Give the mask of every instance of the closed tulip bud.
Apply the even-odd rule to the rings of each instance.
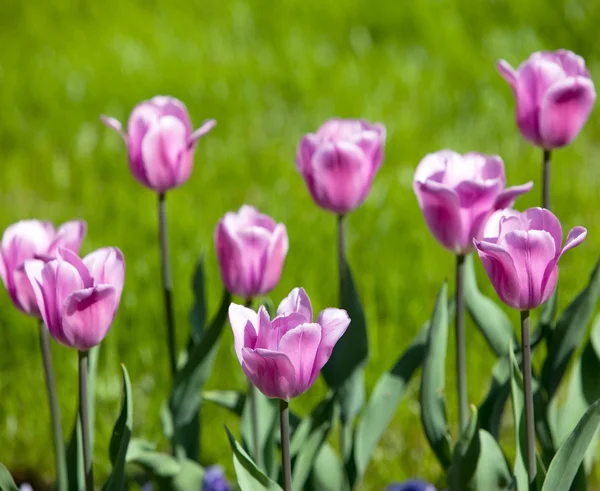
[[[506,182],[503,162],[500,157],[475,153],[469,153],[462,155],[450,150],[443,150],[426,156],[419,164],[415,173],[413,187],[426,222],[434,237],[447,249],[457,254],[467,254],[474,249],[473,238],[481,238],[484,223],[495,210],[510,207],[518,196],[529,191],[533,186],[532,182],[517,186],[505,188]]]
[[[157,96],[150,100],[142,102],[136,106],[130,116],[127,127],[127,132],[124,131],[121,123],[113,118],[102,116],[102,121],[108,126],[121,134],[127,146],[130,170],[135,178],[143,185],[160,193],[179,186],[188,180],[192,171],[194,151],[199,138],[210,131],[217,123],[213,120],[206,120],[200,128],[194,131],[185,105],[175,98],[166,96]]]
[[[569,50],[559,50],[554,52],[537,52],[533,54],[515,70],[504,60],[498,61],[498,70],[512,88],[516,104],[516,118],[518,127],[523,137],[532,143],[547,150],[563,147],[573,141],[586,122],[596,98],[595,88],[583,59]]]
[[[543,304],[552,294],[556,285],[558,274],[558,262],[563,253],[581,243],[587,234],[586,229],[582,227],[574,227],[569,233],[563,248],[562,244],[563,234],[560,222],[549,210],[538,208],[531,208],[522,213],[508,210],[491,217],[482,240],[475,240],[477,251],[490,280],[501,300],[509,306],[519,310],[531,310]]]
[[[45,263],[39,260],[30,260],[25,262],[25,271],[32,285],[39,310],[50,333],[56,341],[66,346],[85,351],[97,345],[103,340],[111,326],[120,301],[124,280],[124,262],[122,252],[116,248],[102,248],[81,259],[73,252],[67,249],[58,249],[57,258]]]
[[[339,215],[346,214],[361,205],[366,198],[371,188],[373,180],[383,161],[383,153],[386,135],[384,126],[378,123],[372,124],[363,120],[341,119],[330,119],[314,134],[307,134],[301,140],[297,150],[296,165],[304,180],[312,197],[316,204]]]
[[[350,322],[346,311],[335,308],[329,308],[322,311],[314,323],[312,316],[312,307],[308,296],[303,288],[296,288],[279,305],[276,316],[272,321],[264,306],[259,307],[258,313],[237,304],[230,304],[229,317],[234,336],[235,351],[244,372],[255,386],[267,397],[282,399],[288,401],[309,389],[315,381],[320,371],[328,360],[336,343],[345,332]]]
[[[260,213],[253,207],[245,205],[240,208],[238,213],[229,212],[218,222],[215,232],[215,245],[222,279],[225,286],[230,293],[246,298],[250,298],[267,293],[275,287],[280,278],[288,249],[288,238],[285,226],[281,223],[277,224],[271,217]]]
[[[63,247],[78,253],[86,231],[86,222],[78,220],[67,222],[55,230],[50,222],[35,220],[23,220],[10,226],[5,230],[0,247],[0,275],[13,303],[18,309],[31,316],[40,316],[34,293],[30,283],[25,273],[24,266],[25,260],[36,259],[47,261],[53,258],[58,247]]]

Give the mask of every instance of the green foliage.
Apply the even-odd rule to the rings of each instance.
[[[0,463],[0,491],[18,491],[18,488],[14,482],[8,470],[4,465]]]

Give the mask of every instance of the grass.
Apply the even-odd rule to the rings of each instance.
[[[218,2],[117,1],[0,2],[0,157],[0,227],[26,217],[46,218],[58,223],[76,216],[87,220],[89,229],[83,252],[105,245],[119,245],[127,260],[127,278],[120,312],[101,352],[96,432],[97,475],[108,472],[107,444],[120,401],[120,362],[126,363],[134,383],[135,435],[160,441],[159,409],[169,386],[160,290],[155,196],[130,178],[122,141],[98,122],[101,112],[124,120],[135,103],[158,94],[172,94],[185,102],[196,125],[209,116],[218,119],[218,127],[199,143],[193,176],[185,186],[169,194],[168,207],[177,321],[181,345],[192,301],[190,282],[198,254],[207,251],[210,308],[215,311],[221,289],[212,241],[213,228],[220,215],[247,202],[287,224],[291,247],[282,279],[271,297],[279,301],[293,286],[304,285],[317,309],[336,304],[335,218],[315,207],[294,167],[295,146],[303,133],[316,129],[328,116],[363,117],[387,125],[386,159],[366,203],[349,218],[349,256],[369,322],[371,358],[367,371],[369,389],[405,348],[430,312],[441,281],[453,275],[453,258],[434,241],[425,226],[411,188],[414,167],[426,153],[446,147],[500,154],[504,158],[509,184],[535,180],[535,190],[517,203],[521,208],[540,204],[541,152],[522,141],[515,129],[512,94],[493,66],[499,57],[517,64],[535,50],[567,47],[585,56],[593,77],[600,82],[600,3],[569,0],[490,1],[442,0],[369,2],[329,0],[225,0]],[[0,329],[4,346],[0,358],[0,435],[3,462],[12,468],[27,467],[51,476],[53,460],[35,322],[17,313],[4,293],[0,297]],[[554,153],[552,206],[566,228],[581,224],[590,230],[585,245],[565,256],[561,268],[561,306],[583,287],[600,248],[599,180],[600,128],[597,108],[580,137],[568,148]],[[437,481],[441,474],[420,428],[415,382],[374,457],[362,489],[382,489],[387,482],[418,475]],[[230,415],[207,405],[204,409],[203,461],[223,463],[233,478],[224,424],[232,424]],[[487,386],[493,357],[480,335],[468,325],[469,400],[479,402]],[[65,431],[69,431],[76,405],[76,354],[53,345]],[[233,353],[231,332],[226,333],[209,388],[243,388],[245,380]],[[452,355],[448,353],[448,405],[451,421],[456,422]],[[305,413],[324,390],[322,381],[292,406]],[[477,265],[484,291],[494,295]]]

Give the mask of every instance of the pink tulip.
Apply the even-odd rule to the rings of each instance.
[[[63,345],[81,350],[87,350],[97,345],[103,340],[111,326],[120,301],[124,280],[124,260],[121,251],[116,248],[103,248],[91,253],[81,260],[76,253],[66,249],[58,248],[56,259],[45,263],[40,260],[29,260],[25,262],[25,271],[34,291],[37,304],[45,323],[54,339]]]
[[[497,66],[500,73],[511,86],[516,102],[516,118],[519,129],[524,138],[536,145],[548,150],[564,146],[573,141],[586,122],[596,98],[595,88],[583,59],[569,50],[560,50],[553,52],[537,52],[533,54],[515,70],[504,60],[500,60]]]
[[[473,238],[481,238],[484,223],[493,211],[511,206],[518,196],[531,190],[533,183],[529,182],[523,185],[505,188],[506,182],[503,160],[499,157],[474,153],[462,155],[450,150],[444,150],[425,156],[417,167],[414,178],[413,187],[426,222],[434,237],[447,249],[457,254],[467,254],[474,249]]]
[[[53,258],[58,247],[63,247],[78,252],[86,232],[86,222],[78,220],[67,222],[59,227],[56,231],[50,222],[35,220],[23,220],[8,227],[3,234],[0,250],[0,275],[14,305],[26,314],[39,317],[40,315],[34,293],[24,271],[24,261],[34,258],[47,261]]]
[[[300,142],[297,150],[296,165],[304,179],[312,197],[319,206],[340,215],[347,213],[361,205],[369,192],[375,175],[382,164],[385,139],[385,127],[380,123],[372,124],[363,120],[330,119],[315,133],[306,134]]]
[[[528,310],[536,308],[547,300],[555,289],[558,273],[558,262],[563,253],[581,243],[587,235],[586,229],[582,227],[574,227],[568,234],[565,245],[561,248],[563,235],[561,225],[557,218],[548,210],[540,208],[531,208],[522,213],[507,209],[500,217],[496,216],[490,218],[490,223],[486,227],[486,236],[481,240],[474,241],[485,269],[500,299],[510,307],[520,310]]]
[[[250,298],[267,293],[275,287],[279,280],[288,249],[288,238],[285,226],[281,223],[277,225],[271,217],[261,214],[253,207],[245,205],[240,208],[238,213],[229,212],[218,222],[215,232],[215,245],[222,279],[228,291],[245,298]]]
[[[329,308],[322,311],[314,323],[312,317],[312,307],[308,296],[303,288],[295,288],[279,305],[276,317],[272,321],[263,305],[257,312],[233,303],[229,307],[229,317],[234,336],[235,350],[243,370],[255,386],[268,397],[289,400],[301,394],[310,388],[330,356],[335,345],[347,329],[350,321],[346,311],[335,308]]]
[[[192,171],[195,146],[200,137],[209,132],[217,123],[213,120],[206,120],[199,129],[192,131],[192,127],[185,104],[174,98],[166,96],[157,96],[150,100],[142,102],[135,107],[129,118],[127,132],[125,133],[121,123],[113,118],[101,116],[102,122],[121,134],[127,145],[130,169],[135,178],[145,186],[160,193],[179,186],[188,180]]]

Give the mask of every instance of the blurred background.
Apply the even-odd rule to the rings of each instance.
[[[169,387],[157,245],[156,196],[130,177],[123,141],[99,122],[101,112],[125,121],[134,105],[157,94],[170,94],[185,102],[195,125],[214,117],[219,124],[197,147],[193,177],[181,188],[168,194],[168,207],[176,315],[181,346],[187,334],[193,270],[200,253],[206,252],[209,306],[214,313],[222,290],[213,247],[213,229],[219,216],[248,202],[287,225],[291,245],[282,280],[271,296],[276,303],[295,286],[305,286],[317,310],[336,304],[335,217],[314,206],[293,164],[298,140],[331,116],[362,117],[387,125],[386,159],[366,203],[349,217],[348,255],[369,322],[371,359],[367,372],[370,391],[382,372],[391,366],[429,315],[442,280],[453,277],[454,259],[430,237],[410,186],[415,166],[425,154],[445,147],[499,154],[504,158],[509,185],[534,180],[537,186],[516,205],[521,208],[540,204],[541,152],[523,141],[515,128],[513,94],[494,66],[500,57],[516,66],[535,50],[568,48],[585,57],[595,83],[600,84],[600,3],[585,0],[521,1],[422,0],[417,2],[340,0],[273,0],[169,1],[1,0],[0,5],[0,228],[31,216],[59,223],[78,216],[89,223],[82,253],[107,245],[120,246],[126,258],[127,274],[121,309],[100,353],[95,447],[99,477],[109,470],[107,446],[121,398],[120,362],[127,364],[134,386],[134,435],[158,441],[164,449],[158,413]],[[51,478],[54,469],[36,322],[16,312],[4,291],[0,295],[0,460],[11,469],[31,470]],[[568,148],[554,153],[552,198],[554,210],[566,229],[581,224],[590,230],[586,242],[561,260],[560,303],[561,308],[585,285],[600,248],[600,108],[596,107],[578,139]],[[415,379],[377,452],[361,489],[381,490],[390,481],[419,475],[438,483],[441,473],[420,427]],[[235,428],[234,417],[205,403],[202,463],[222,463],[233,480],[230,452],[223,425]],[[494,356],[472,324],[467,324],[470,401],[479,403],[487,388]],[[53,344],[65,434],[70,431],[76,404],[76,353]],[[208,388],[243,388],[245,379],[233,352],[231,332],[227,329]],[[321,380],[310,392],[292,404],[295,411],[306,414],[325,389]],[[448,409],[456,432],[453,349],[448,356]],[[483,290],[496,299],[477,259],[477,271]]]

